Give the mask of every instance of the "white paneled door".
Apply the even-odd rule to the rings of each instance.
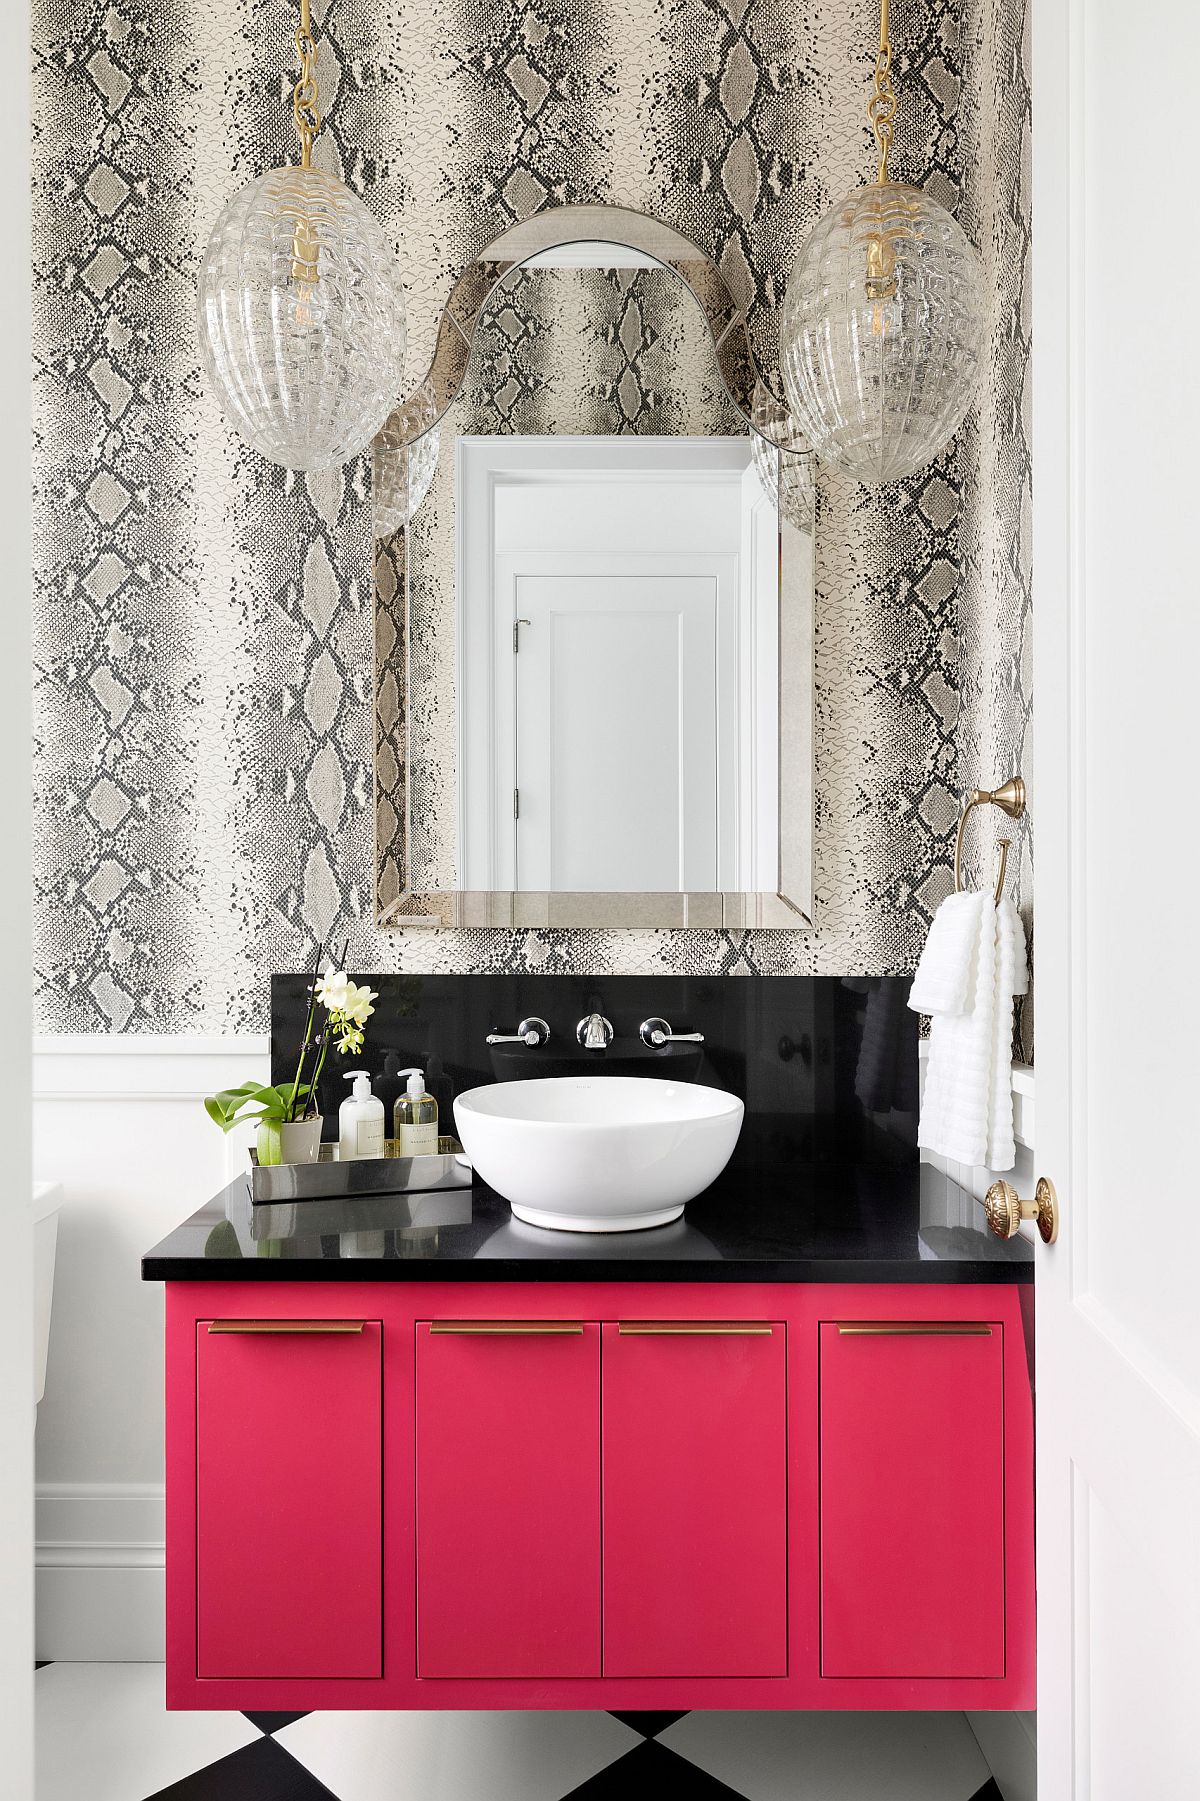
[[[1037,1252],[1039,1676],[1039,1801],[1196,1801],[1200,1778],[1200,1212],[1194,1170],[1200,1067],[1194,1035],[1200,1000],[1193,801],[1200,638],[1194,534],[1197,377],[1193,346],[1200,254],[1189,214],[1200,10],[1182,0],[1151,0],[1133,11],[1118,0],[1034,0],[1034,414],[1037,743],[1031,810],[1036,837],[1038,1163],[1060,1188],[1061,1240]]]
[[[652,576],[640,560],[592,552],[543,560],[530,553],[511,574],[512,604],[522,643],[512,665],[515,677],[515,889],[557,891],[708,891],[735,887],[734,842],[738,573],[736,556],[663,557]],[[552,572],[536,574],[534,564],[553,560]]]
[[[751,465],[749,440],[734,438],[467,438],[460,439],[456,637],[459,663],[459,833],[464,887],[557,892],[707,892],[779,885],[778,534],[775,514]]]

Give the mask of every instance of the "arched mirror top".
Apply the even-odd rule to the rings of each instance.
[[[601,267],[606,252],[614,252],[613,266],[651,266],[670,270],[682,281],[704,317],[723,385],[749,430],[779,443],[762,429],[764,399],[778,403],[761,376],[752,354],[744,311],[736,303],[718,266],[681,233],[646,214],[613,205],[552,207],[510,227],[468,264],[456,281],[440,317],[432,360],[425,378],[394,410],[380,431],[392,450],[414,442],[438,424],[461,390],[481,316],[494,289],[516,268],[532,266]]]

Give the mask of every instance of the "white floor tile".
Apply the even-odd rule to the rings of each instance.
[[[957,1713],[746,1713],[696,1712],[673,1724],[660,1735],[660,1742],[686,1757],[752,1801],[968,1801],[987,1780],[989,1772],[965,1717]]]
[[[604,1713],[535,1711],[519,1712],[448,1711],[412,1713],[317,1712],[275,1733],[277,1741],[343,1801],[556,1801],[638,1743],[642,1736]]]
[[[173,1782],[216,1761],[261,1736],[239,1712],[166,1712],[163,1667],[157,1664],[55,1663],[39,1671],[35,1680],[36,1801],[141,1801]]]

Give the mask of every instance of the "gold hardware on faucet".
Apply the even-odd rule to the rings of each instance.
[[[1059,1233],[1060,1215],[1056,1192],[1053,1184],[1048,1178],[1038,1177],[1033,1200],[1021,1200],[1015,1188],[1005,1180],[998,1180],[989,1188],[982,1203],[989,1227],[996,1236],[1002,1239],[1010,1239],[1016,1234],[1022,1220],[1034,1220],[1044,1242],[1050,1246],[1056,1242]]]
[[[1022,777],[1018,775],[992,791],[976,789],[969,792],[959,819],[954,852],[954,891],[962,892],[961,865],[965,828],[972,809],[985,804],[995,805],[1011,818],[1018,819],[1024,815],[1027,801],[1026,788]],[[1003,838],[998,841],[1000,856],[995,893],[997,905],[1002,897],[1011,839]]]
[[[584,1327],[581,1322],[541,1320],[462,1320],[453,1319],[430,1321],[429,1331],[434,1335],[583,1335]]]
[[[307,1335],[324,1334],[362,1334],[365,1322],[339,1319],[215,1319],[207,1323],[208,1334]]]

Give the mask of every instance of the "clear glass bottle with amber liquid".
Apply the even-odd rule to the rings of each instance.
[[[438,1107],[436,1099],[426,1092],[423,1069],[415,1068],[398,1072],[408,1076],[407,1088],[397,1099],[394,1106],[394,1134],[398,1156],[409,1157],[437,1154],[439,1136]]]

